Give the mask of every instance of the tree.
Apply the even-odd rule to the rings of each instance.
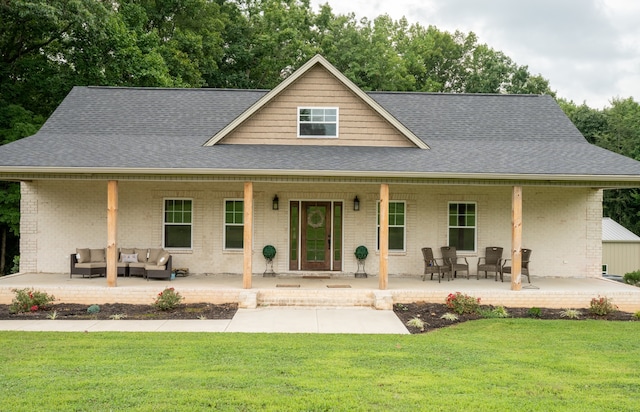
[[[611,107],[603,110],[593,109],[583,104],[578,106],[574,103],[560,99],[559,103],[563,110],[589,142],[628,157],[640,160],[640,105],[631,98],[623,99],[616,98],[611,101]],[[603,212],[604,216],[610,217],[640,236],[640,190],[635,189],[604,190]]]
[[[236,0],[236,2],[222,2],[222,10],[227,19],[223,35],[223,52],[218,65],[220,70],[207,78],[209,85],[216,87],[255,88],[272,88],[312,57],[316,50],[311,41],[311,27],[314,16],[308,0]]]
[[[601,110],[590,108],[584,103],[578,106],[572,101],[567,101],[563,99],[557,99],[558,103],[565,113],[587,140],[588,142],[593,144],[602,145],[602,141],[604,140],[608,130],[608,123],[606,114]]]

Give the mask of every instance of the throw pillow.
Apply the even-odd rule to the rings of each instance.
[[[166,265],[170,256],[169,252],[163,251],[160,255],[158,259],[157,264],[158,266],[165,265]]]
[[[138,262],[138,255],[134,253],[135,254],[123,254],[125,253],[121,254],[121,261],[124,263],[134,263]]]
[[[156,264],[158,261],[159,256],[160,256],[163,251],[163,249],[156,248],[152,248],[150,249],[149,250],[148,263],[152,264]]]
[[[135,251],[135,252],[138,256],[138,262],[142,263],[146,263],[147,261],[147,253],[148,253],[147,249],[140,249],[136,248]]]
[[[106,256],[105,249],[90,249],[90,257],[91,255],[90,261],[93,262],[105,262],[106,260]]]
[[[84,249],[76,249],[78,263],[88,263],[92,260],[91,259],[90,249],[86,248]]]

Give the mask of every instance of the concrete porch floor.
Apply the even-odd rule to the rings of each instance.
[[[378,290],[378,276],[357,279],[352,275],[307,275],[279,275],[275,277],[253,276],[251,289],[242,289],[242,275],[208,274],[193,274],[170,281],[164,280],[148,280],[136,277],[118,277],[117,287],[108,287],[106,277],[86,278],[64,274],[29,273],[0,277],[0,304],[9,304],[14,296],[13,289],[32,288],[54,295],[59,302],[89,304],[122,303],[138,303],[151,304],[157,295],[166,287],[174,287],[185,299],[185,303],[207,302],[214,303],[224,303],[237,302],[242,309],[269,306],[343,307],[356,306],[373,307],[379,309],[391,309],[393,304],[421,301],[443,303],[449,293],[459,292],[481,298],[481,304],[501,305],[515,307],[587,308],[592,298],[602,296],[609,298],[622,310],[632,312],[640,310],[640,288],[601,278],[532,278],[530,285],[524,277],[521,291],[512,291],[509,277],[502,282],[493,279],[459,278],[452,281],[422,280],[422,276],[389,276],[387,290]]]

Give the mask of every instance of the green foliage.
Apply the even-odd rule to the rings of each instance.
[[[478,313],[479,310],[480,298],[476,298],[472,296],[467,295],[460,292],[456,292],[455,294],[449,294],[446,299],[445,302],[448,308],[459,314],[466,314]]]
[[[361,245],[357,247],[354,254],[358,260],[363,260],[367,258],[368,254],[368,250],[366,247],[366,246]]]
[[[540,318],[542,314],[541,309],[537,307],[533,307],[528,310],[527,315],[529,317],[536,318]]]
[[[274,246],[270,245],[266,245],[263,249],[262,253],[266,260],[271,260],[275,257],[276,253],[276,249]]]
[[[479,314],[484,318],[507,318],[510,316],[507,310],[502,306],[498,306],[493,308],[485,309],[479,309]]]
[[[100,312],[100,306],[96,304],[95,304],[88,307],[87,310],[88,313],[94,315]]]
[[[407,322],[407,326],[408,326],[419,329],[419,330],[424,331],[425,326],[425,322],[421,319],[416,317],[414,317]]]
[[[602,297],[598,296],[597,298],[592,298],[590,303],[589,312],[596,315],[602,316],[617,311],[618,307],[612,303],[611,299],[606,297]]]
[[[2,380],[5,390],[0,391],[0,402],[3,410],[86,410],[89,404],[92,410],[161,410],[182,411],[205,410],[238,411],[383,411],[431,410],[556,411],[636,410],[639,396],[640,348],[637,344],[640,322],[568,322],[563,320],[535,322],[525,319],[487,319],[419,335],[288,334],[200,333],[154,333],[0,332],[3,347]]]
[[[640,311],[638,311],[633,314],[633,318],[636,320],[640,320]]]
[[[640,271],[633,271],[635,272],[631,272],[624,274],[623,279],[624,283],[637,286],[640,286]]]
[[[584,104],[578,106],[574,103],[562,100],[558,102],[564,111],[574,124],[589,142],[604,148],[640,161],[640,105],[631,98],[624,99],[616,98],[611,101],[611,107],[600,110],[590,108]],[[636,234],[640,235],[640,190],[635,189],[613,189],[604,191],[603,208],[604,216],[610,217]]]
[[[401,303],[397,303],[395,304],[396,308],[397,308],[403,311],[407,311],[408,309],[408,307],[407,307]]]
[[[451,321],[455,321],[459,320],[459,317],[455,314],[447,312],[441,316],[441,319],[443,319]]]
[[[183,297],[171,287],[172,288],[165,288],[164,291],[159,293],[155,300],[154,305],[157,309],[164,311],[171,310],[175,308],[183,299]]]
[[[32,288],[26,288],[22,289],[12,289],[15,295],[9,308],[11,313],[16,313],[33,312],[41,310],[45,310],[49,308],[51,304],[55,301],[55,297],[44,292],[36,291]]]
[[[579,319],[582,315],[582,314],[579,310],[571,309],[567,309],[560,312],[560,317],[571,319]]]
[[[10,270],[10,274],[14,274],[19,272],[20,266],[20,257],[19,255],[15,255],[13,259],[13,265],[11,269]]]

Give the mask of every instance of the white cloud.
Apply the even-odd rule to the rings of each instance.
[[[640,97],[640,24],[640,4],[626,0],[547,0],[525,1],[501,0],[400,0],[371,2],[364,0],[346,1],[328,0],[336,14],[355,12],[357,17],[374,18],[381,14],[389,14],[394,20],[406,16],[409,22],[416,22],[425,26],[434,25],[441,30],[471,32],[478,34],[479,41],[505,53],[520,65],[528,65],[530,73],[539,74],[550,80],[551,87],[558,92],[559,96],[580,103],[585,101],[593,108],[603,108],[614,97],[633,97],[637,102]],[[314,0],[311,4],[318,5],[326,0]]]

